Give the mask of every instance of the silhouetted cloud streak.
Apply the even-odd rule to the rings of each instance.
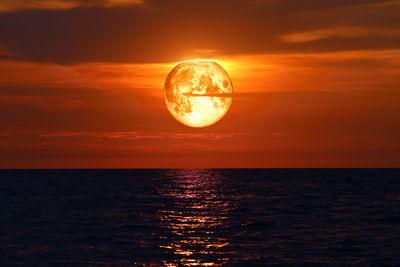
[[[252,1],[222,0],[218,1],[204,0],[183,1],[179,0],[165,1],[147,1],[142,5],[127,6],[123,8],[101,5],[85,5],[69,9],[53,10],[28,10],[0,14],[0,44],[5,50],[15,54],[15,58],[31,61],[67,64],[82,62],[167,62],[189,57],[201,57],[204,51],[214,51],[219,55],[255,54],[266,53],[301,53],[355,50],[378,50],[400,48],[400,37],[398,33],[400,24],[400,4],[375,6],[383,1],[359,1],[355,0],[337,1],[296,0],[290,1]]]

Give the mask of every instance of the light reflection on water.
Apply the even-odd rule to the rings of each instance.
[[[159,193],[169,201],[166,206],[158,211],[161,222],[161,226],[166,234],[159,237],[162,241],[159,247],[165,249],[167,253],[174,253],[177,257],[163,263],[167,266],[176,266],[180,265],[189,266],[220,266],[228,262],[230,257],[235,253],[229,249],[230,240],[220,233],[224,231],[228,226],[229,217],[228,212],[234,205],[231,200],[224,199],[218,192],[219,184],[222,180],[218,173],[211,170],[195,170],[171,170],[166,174],[171,177],[170,183],[163,184],[159,189]]]
[[[400,261],[398,250],[400,246],[400,169],[225,169],[203,170],[160,170],[0,170],[0,199],[2,211],[0,219],[1,266],[208,266],[268,266],[272,265],[363,266],[397,266]]]

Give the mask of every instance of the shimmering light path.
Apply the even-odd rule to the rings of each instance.
[[[400,169],[226,169],[214,170],[166,170],[42,170],[0,171],[0,200],[2,212],[0,218],[0,259],[4,266],[14,265],[31,266],[230,266],[282,264],[287,265],[311,264],[324,265],[382,265],[395,266],[400,260],[398,249],[400,245]]]

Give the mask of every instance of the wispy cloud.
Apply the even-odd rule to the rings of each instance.
[[[164,63],[181,61],[188,58],[232,56],[266,53],[270,54],[331,52],[357,50],[379,50],[399,48],[400,37],[398,16],[400,7],[393,2],[372,0],[364,1],[357,0],[335,1],[297,0],[294,5],[293,0],[265,1],[256,5],[254,1],[226,0],[194,0],[188,1],[176,0],[172,1],[160,0],[134,1],[130,0],[108,1],[90,0],[53,1],[35,0],[2,0],[0,10],[10,12],[0,14],[0,24],[7,27],[0,27],[0,45],[18,55],[18,60],[41,62],[54,62],[68,65],[86,62],[141,63]],[[11,12],[25,9],[48,9],[38,12]],[[376,8],[367,5],[385,3],[382,7]],[[73,12],[59,12],[70,8],[78,8]],[[107,8],[109,7],[128,7],[126,8]],[[316,40],[320,42],[308,43]],[[329,39],[336,36],[335,40]]]
[[[105,7],[124,7],[134,5],[142,4],[145,2],[141,0],[92,0],[88,1],[84,0],[2,0],[0,3],[0,12],[13,12],[17,11],[33,9],[42,10],[60,10],[71,9],[81,7],[90,7],[94,6]]]
[[[15,56],[15,54],[9,51],[5,48],[2,46],[0,46],[0,57],[3,56]]]
[[[0,104],[4,106],[7,105],[27,105],[41,108],[47,110],[56,110],[75,109],[83,106],[85,104],[81,100],[77,99],[68,99],[61,96],[48,96],[26,95],[2,95],[0,90]]]
[[[238,136],[242,136],[246,134],[240,132],[220,133],[213,133],[215,132],[207,133],[172,133],[164,132],[148,133],[141,131],[126,131],[110,132],[88,131],[90,132],[74,131],[69,132],[67,131],[52,131],[54,132],[42,133],[37,134],[41,137],[48,138],[67,138],[84,137],[101,138],[118,139],[122,140],[145,139],[154,139],[158,138],[169,139],[196,139],[217,140],[227,138],[232,138]]]
[[[212,140],[216,140],[230,138],[246,135],[245,133],[239,132],[233,132],[229,133],[195,133],[191,134],[187,133],[178,133],[170,135],[169,137],[174,139],[193,138],[205,139]]]
[[[160,138],[163,136],[159,135],[147,135],[140,131],[108,132],[97,132],[93,131],[87,132],[72,131],[68,132],[64,131],[54,131],[56,132],[42,133],[38,135],[42,137],[53,138],[59,138],[82,137],[104,138],[119,139],[132,139],[153,138]]]
[[[18,61],[5,60],[0,62],[0,86],[17,87],[65,88],[88,88],[112,90],[123,90],[130,91],[133,89],[139,89],[162,88],[164,78],[173,65],[169,64],[124,64],[102,63],[91,63],[72,65],[63,65],[51,63],[37,63]],[[147,90],[149,93],[154,91]],[[0,56],[1,54],[1,46],[0,48]]]
[[[374,3],[367,3],[359,5],[355,5],[354,7],[380,7],[395,6],[400,5],[400,1],[398,0],[394,0],[390,1],[381,1]]]
[[[309,42],[332,37],[350,38],[373,37],[371,36],[386,37],[395,37],[400,36],[400,29],[377,28],[355,27],[334,27],[336,28],[321,29],[317,30],[300,32],[288,34],[281,36],[281,40],[284,42],[292,43]]]

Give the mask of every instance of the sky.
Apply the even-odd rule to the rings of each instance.
[[[190,0],[1,0],[0,5],[0,168],[211,168],[252,167],[275,168],[329,167],[400,167],[400,1],[392,0]],[[178,61],[204,58],[217,60],[227,71],[233,81],[234,90],[232,106],[226,116],[216,124],[206,128],[191,128],[180,124],[169,114],[164,101],[164,80]]]

